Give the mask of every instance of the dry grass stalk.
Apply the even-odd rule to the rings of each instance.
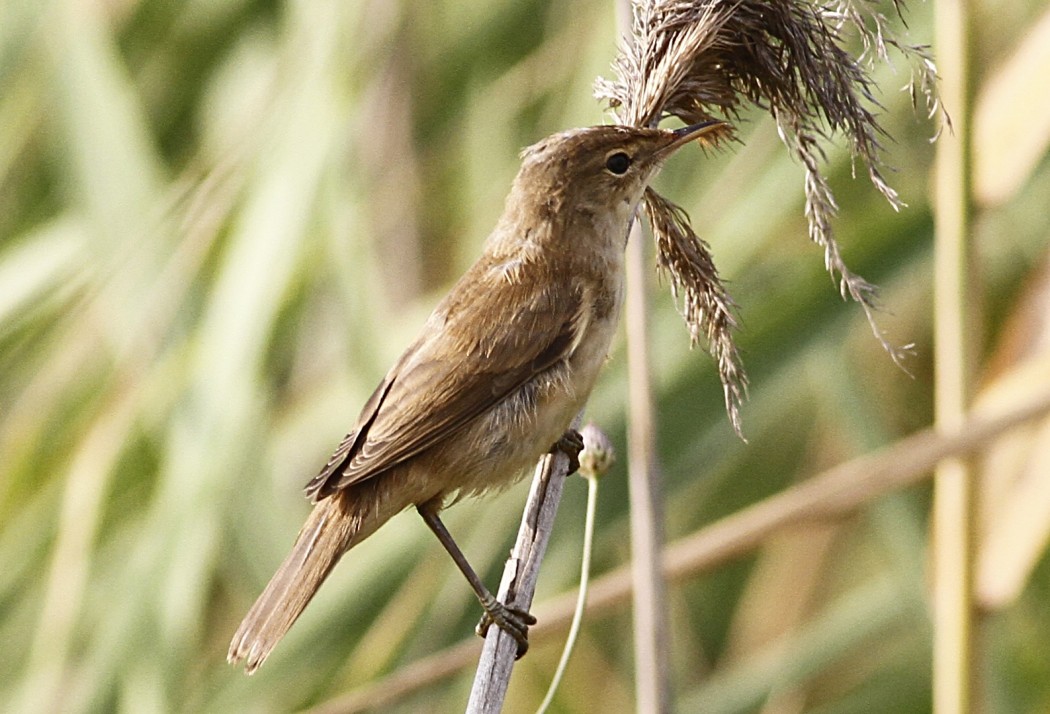
[[[834,237],[832,222],[838,208],[822,168],[827,161],[821,145],[835,134],[842,134],[866,168],[870,181],[896,210],[904,204],[883,177],[880,140],[885,134],[878,121],[870,71],[876,63],[890,62],[889,49],[896,49],[911,65],[910,91],[915,102],[923,101],[931,116],[939,107],[934,93],[935,67],[925,47],[905,44],[894,38],[886,17],[865,0],[838,0],[820,5],[807,0],[634,0],[632,30],[613,65],[616,80],[598,79],[595,94],[606,102],[618,122],[651,127],[672,115],[689,124],[721,116],[735,118],[749,105],[770,112],[782,140],[804,168],[807,219],[811,239],[824,249],[827,272],[838,282],[841,294],[861,303],[876,336],[898,364],[908,349],[891,346],[874,320],[875,287],[847,268]],[[683,210],[650,189],[643,202],[658,246],[658,264],[670,274],[675,295],[682,294],[684,315],[694,342],[702,333],[718,365],[730,418],[739,433],[739,404],[746,392],[746,379],[733,338],[732,303],[718,275],[709,247],[697,236]],[[847,50],[847,33],[859,37],[860,52]],[[903,12],[900,1],[891,4],[898,17]]]
[[[956,430],[943,434],[930,427],[894,442],[875,453],[866,454],[800,481],[795,485],[663,547],[664,575],[671,581],[679,581],[709,571],[756,549],[774,533],[800,524],[844,517],[884,496],[912,486],[928,478],[934,465],[947,456],[974,454],[1016,428],[1045,418],[1050,411],[1050,392],[1042,392],[1027,400],[1022,400],[992,417],[970,418]],[[344,714],[389,706],[415,691],[451,676],[472,664],[477,647],[473,638],[414,663],[380,680],[311,709],[301,714]],[[632,582],[628,566],[622,566],[591,581],[587,615],[593,619],[630,599]],[[538,606],[539,623],[529,637],[537,647],[569,627],[579,593],[570,590]]]

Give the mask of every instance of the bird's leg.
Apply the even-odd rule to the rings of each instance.
[[[551,452],[560,451],[566,455],[569,459],[569,468],[566,474],[571,474],[575,472],[579,469],[579,455],[584,447],[583,437],[578,430],[570,428],[562,435],[558,441],[553,444],[550,450]]]
[[[517,642],[517,658],[522,657],[528,649],[528,626],[536,623],[536,618],[527,611],[500,603],[486,587],[474,571],[438,515],[441,500],[434,500],[418,505],[417,510],[427,525],[435,535],[452,558],[474,591],[484,611],[484,615],[476,627],[477,635],[484,637],[487,633],[488,627],[494,623],[511,636]]]

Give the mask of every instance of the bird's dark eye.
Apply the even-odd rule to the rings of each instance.
[[[631,164],[631,158],[625,152],[617,152],[608,156],[606,162],[606,168],[615,175],[623,175],[627,171]]]

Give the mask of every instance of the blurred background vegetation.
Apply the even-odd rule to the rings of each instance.
[[[300,492],[354,419],[363,401],[446,288],[470,264],[499,213],[521,148],[556,130],[604,121],[590,86],[615,55],[616,17],[610,0],[278,2],[271,0],[0,0],[0,709],[7,711],[289,711],[326,701],[468,637],[478,613],[477,603],[423,524],[412,513],[399,517],[345,560],[265,667],[251,680],[223,662],[231,633],[292,542],[308,508]],[[680,154],[658,182],[664,194],[689,209],[741,308],[740,342],[751,379],[742,443],[727,424],[715,371],[704,353],[693,350],[665,286],[654,282],[652,330],[669,539],[678,538],[804,478],[927,426],[931,422],[931,137],[938,128],[912,111],[905,64],[877,69],[892,181],[910,207],[896,214],[852,168],[843,146],[827,148],[841,213],[837,231],[850,266],[882,287],[883,324],[893,342],[917,344],[909,378],[880,349],[857,306],[841,302],[806,234],[801,177],[767,118],[755,114],[738,123],[742,143],[716,156]],[[927,486],[877,499],[853,516],[804,524],[770,539],[754,554],[672,588],[674,686],[682,712],[921,712],[930,710]],[[975,215],[983,310],[979,320],[984,384],[998,385],[1022,363],[1044,365],[995,397],[1002,406],[1050,383],[1047,359],[1050,94],[1050,13],[1044,2],[975,3]],[[982,586],[982,686],[990,712],[1050,711],[1050,563],[1044,554],[1050,514],[1046,458],[1019,478],[1017,450],[1047,448],[1047,428],[1031,430],[982,475],[993,498],[982,523]],[[629,608],[589,618],[554,709],[565,712],[629,711],[633,705]],[[456,506],[447,521],[474,564],[495,584],[524,500],[525,484],[498,498]],[[574,587],[586,488],[575,479],[569,483],[536,602]],[[626,486],[621,465],[603,483],[595,556],[598,573],[623,565],[628,555]],[[620,339],[588,412],[624,450],[624,361]],[[507,711],[533,711],[561,651],[554,637],[518,663]],[[397,711],[454,711],[464,706],[470,670],[403,698]],[[930,42],[933,6],[915,1],[906,13],[911,41]]]

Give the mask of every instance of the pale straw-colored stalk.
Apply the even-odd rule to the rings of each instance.
[[[936,45],[944,71],[941,93],[954,115],[952,135],[942,138],[937,147],[934,209],[935,227],[934,302],[935,425],[940,432],[952,432],[965,422],[973,387],[975,344],[970,218],[972,204],[970,144],[971,95],[967,59],[969,10],[967,0],[938,0],[936,7]],[[933,703],[936,714],[965,714],[975,707],[976,658],[974,630],[976,613],[973,596],[973,576],[976,557],[975,536],[976,489],[969,460],[955,456],[939,462],[935,476],[932,521],[933,555]]]

